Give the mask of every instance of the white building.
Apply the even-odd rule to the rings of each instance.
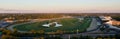
[[[53,25],[51,24],[55,23],[55,26],[53,27],[58,27],[62,26],[62,24],[58,24],[57,22],[52,22],[52,23],[41,25],[45,27],[50,27],[50,25]]]
[[[45,24],[41,26],[47,27],[51,27],[50,26],[49,24]]]

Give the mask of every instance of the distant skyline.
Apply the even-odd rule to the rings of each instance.
[[[120,0],[0,0],[0,13],[120,13]]]

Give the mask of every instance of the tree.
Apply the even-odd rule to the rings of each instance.
[[[9,30],[3,30],[3,33],[7,35],[10,35],[11,33],[11,31]]]
[[[103,25],[101,25],[100,30],[103,31],[105,30],[105,26]]]
[[[103,39],[103,37],[102,36],[98,36],[94,39]]]
[[[18,33],[18,30],[15,28],[13,33]]]
[[[7,39],[7,36],[3,35],[2,35],[1,39]]]
[[[45,33],[44,30],[39,30],[38,33],[40,34],[44,34]]]
[[[63,31],[61,30],[57,30],[56,33],[61,34],[63,34]]]
[[[120,34],[115,34],[115,38],[118,39],[120,39]]]
[[[19,36],[19,34],[20,34],[16,28],[15,28],[12,34],[12,35]]]
[[[44,39],[44,37],[40,37],[40,39]]]
[[[2,35],[1,39],[17,39],[15,37],[8,35]]]
[[[29,31],[34,34],[37,32],[34,30]]]
[[[44,39],[63,39],[59,36],[55,37],[47,37]]]
[[[80,39],[77,37],[72,37],[69,39]]]

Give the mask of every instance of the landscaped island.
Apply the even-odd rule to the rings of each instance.
[[[81,20],[81,18],[64,18],[61,19],[49,20],[37,22],[24,24],[19,25],[15,25],[13,28],[18,30],[19,31],[25,31],[29,32],[29,31],[33,30],[37,32],[41,31],[42,30],[46,32],[55,32],[60,31],[69,33],[67,32],[77,32],[75,31],[80,32],[86,31],[86,30],[89,26],[91,22],[91,18],[87,17],[83,17],[85,18],[82,18],[84,20]],[[62,24],[62,26],[58,27],[53,27],[56,25],[53,24],[49,26],[51,27],[46,27],[41,25],[48,23],[46,24],[53,22],[58,22],[58,24]]]

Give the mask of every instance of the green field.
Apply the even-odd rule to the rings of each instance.
[[[12,27],[17,29],[18,30],[23,31],[27,31],[36,30],[34,31],[44,30],[46,32],[57,32],[55,31],[60,30],[68,32],[72,32],[78,30],[80,31],[78,32],[82,32],[86,30],[86,28],[88,28],[91,22],[91,18],[85,18],[84,20],[80,21],[78,20],[80,19],[74,18],[63,18],[65,19],[60,19],[48,21],[49,20],[45,21],[39,22],[24,24],[20,25],[16,25],[15,27]],[[43,25],[43,24],[51,22],[53,22],[56,21],[64,26],[56,27],[52,27],[54,26],[48,27],[41,26]]]

